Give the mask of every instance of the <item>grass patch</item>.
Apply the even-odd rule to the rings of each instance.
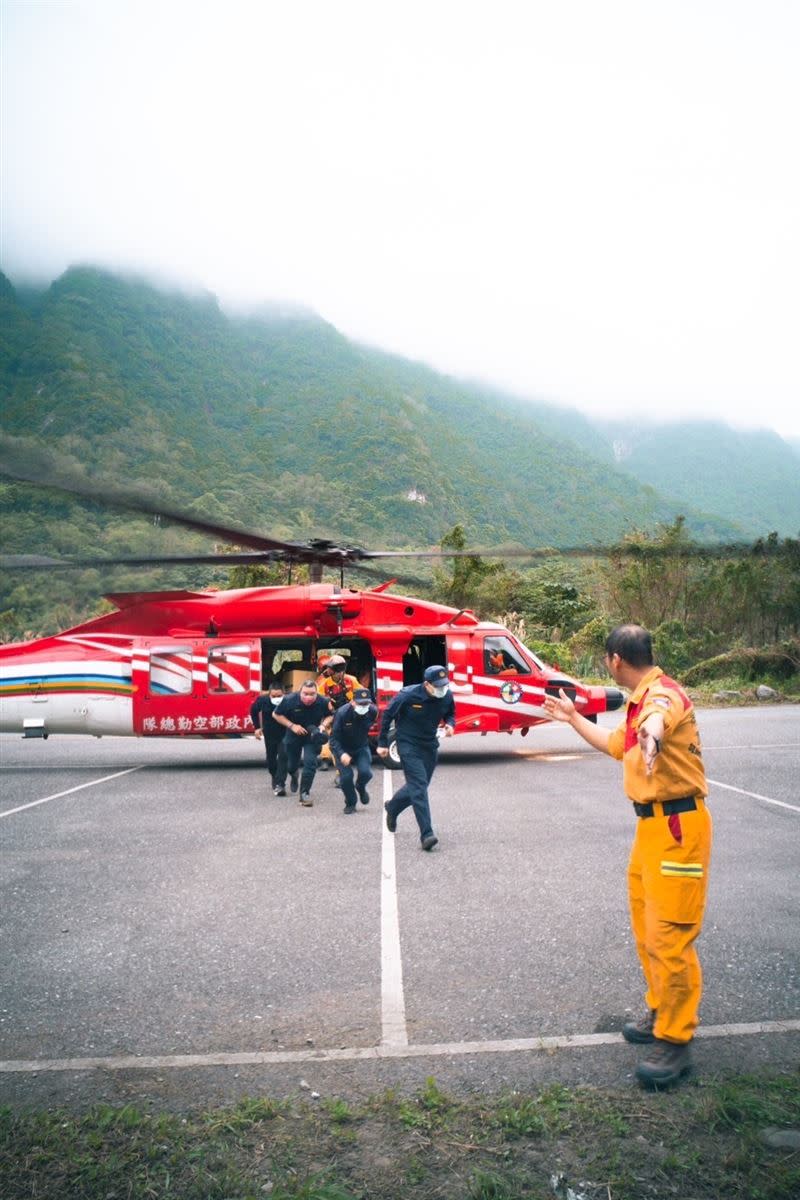
[[[767,1073],[698,1081],[666,1093],[554,1085],[531,1091],[456,1100],[446,1095],[431,1076],[416,1095],[401,1098],[391,1090],[355,1108],[342,1099],[328,1098],[316,1105],[283,1103],[264,1098],[245,1098],[233,1107],[184,1116],[101,1104],[81,1115],[58,1111],[0,1109],[0,1177],[4,1200],[328,1200],[449,1200],[542,1200],[574,1192],[617,1200],[686,1196],[701,1200],[792,1200],[800,1194],[800,1151],[769,1148],[759,1135],[768,1127],[800,1129],[800,1073]]]

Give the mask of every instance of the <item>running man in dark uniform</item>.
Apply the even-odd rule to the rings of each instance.
[[[367,786],[373,776],[371,764],[372,755],[369,740],[369,731],[377,716],[377,709],[367,688],[357,687],[350,702],[339,708],[335,715],[330,741],[330,745],[339,769],[340,784],[345,798],[345,814],[353,814],[356,810],[357,795],[365,806],[370,801]],[[354,782],[354,769],[357,773],[357,782]]]
[[[297,776],[302,756],[302,774],[300,780],[300,804],[309,807],[314,804],[310,794],[317,767],[317,756],[320,746],[327,742],[327,735],[322,728],[330,719],[332,707],[328,700],[319,695],[315,679],[309,678],[303,682],[299,691],[287,695],[273,711],[272,720],[286,728],[284,740],[286,752],[286,768],[290,776],[292,793],[297,790]],[[281,788],[285,786],[286,774],[279,769],[276,784]]]
[[[250,713],[256,739],[263,739],[266,756],[266,765],[271,777],[271,783],[275,795],[286,795],[285,786],[276,784],[279,771],[279,756],[285,753],[283,745],[286,730],[272,719],[272,714],[284,697],[284,691],[280,681],[273,681],[268,690],[260,694],[251,707]],[[284,781],[286,772],[284,761],[283,770]]]
[[[385,805],[387,829],[394,834],[398,817],[411,804],[419,827],[422,848],[428,852],[439,842],[432,829],[428,789],[438,758],[438,728],[443,724],[444,736],[452,736],[455,728],[455,708],[446,667],[430,666],[424,671],[424,683],[403,688],[388,705],[383,714],[377,750],[378,756],[385,758],[388,754],[388,740],[390,725],[395,724],[397,745],[406,782]]]

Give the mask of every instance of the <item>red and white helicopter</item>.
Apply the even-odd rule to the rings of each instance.
[[[543,662],[504,626],[480,620],[471,612],[388,591],[395,579],[365,589],[344,586],[344,567],[361,568],[375,560],[412,557],[456,557],[459,551],[373,551],[321,541],[291,543],[206,521],[112,487],[99,492],[91,481],[43,479],[0,459],[2,473],[152,515],[248,548],[240,553],[61,562],[28,558],[12,565],[45,568],[119,565],[256,564],[281,560],[310,566],[311,583],[235,590],[133,592],[108,594],[117,610],[53,636],[0,647],[0,731],[40,739],[57,733],[118,736],[231,738],[253,733],[248,711],[255,696],[277,677],[288,691],[317,671],[322,652],[344,655],[348,671],[370,689],[381,711],[401,687],[421,681],[426,666],[446,663],[456,703],[456,733],[526,733],[545,720],[543,700],[563,688],[588,718],[618,708],[624,700],[618,689],[584,685]],[[340,583],[320,582],[324,566],[339,568]],[[387,763],[399,765],[394,746]]]

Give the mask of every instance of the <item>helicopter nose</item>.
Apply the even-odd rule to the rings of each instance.
[[[607,687],[604,689],[606,698],[606,711],[614,711],[620,708],[624,702],[624,696],[622,692],[615,688]]]

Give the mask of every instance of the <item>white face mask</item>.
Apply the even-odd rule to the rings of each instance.
[[[270,696],[270,701],[273,706],[278,706],[283,698],[282,696]]]
[[[364,715],[369,712],[369,704],[354,704],[353,707],[355,712],[360,715]]]
[[[449,684],[446,684],[440,687],[433,687],[433,695],[437,698],[442,698],[446,696],[449,690]]]

